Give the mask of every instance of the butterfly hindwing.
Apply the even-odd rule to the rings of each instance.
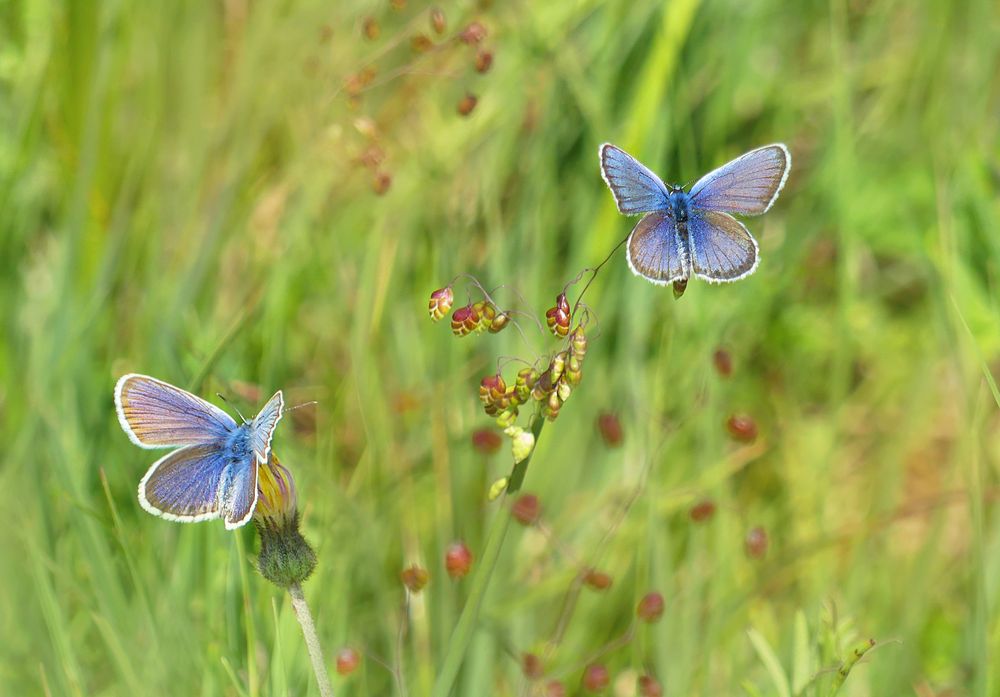
[[[779,143],[761,147],[746,153],[702,177],[690,190],[691,206],[700,209],[748,215],[758,215],[764,213],[773,205],[787,178],[791,164],[791,156],[786,146]]]
[[[728,214],[714,211],[692,211],[688,224],[688,230],[692,269],[695,275],[710,282],[726,282],[738,280],[752,273],[756,268],[758,261],[758,245],[743,224]]]
[[[648,214],[635,226],[627,241],[627,258],[630,269],[635,273],[656,284],[665,284],[687,276],[689,263],[685,248],[677,238],[674,222],[668,211],[661,211]]]
[[[163,457],[152,465],[140,483],[138,491],[139,501],[144,509],[160,517],[181,522],[195,522],[219,517],[219,491],[223,476],[229,466],[227,454],[219,443],[185,446]]]

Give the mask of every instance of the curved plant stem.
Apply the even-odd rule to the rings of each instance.
[[[293,609],[302,629],[318,684],[320,693],[324,697],[333,697],[333,691],[326,668],[322,651],[309,608],[300,585],[295,583],[287,587],[291,598]]]
[[[482,557],[474,576],[469,595],[450,638],[446,655],[436,679],[432,693],[433,697],[448,697],[451,691],[460,669],[475,629],[480,608],[504,543],[511,519],[511,513],[505,505],[501,505],[501,509],[491,523]],[[545,422],[543,418],[538,418],[532,429],[535,436],[535,448],[537,448],[539,435]],[[531,455],[514,468],[520,470],[521,479],[531,459]]]

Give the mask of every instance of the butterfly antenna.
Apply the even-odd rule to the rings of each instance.
[[[217,392],[216,395],[228,405],[235,410],[238,415],[245,425],[248,422],[239,410],[239,409],[230,403],[222,393]]]
[[[283,410],[284,413],[307,406],[319,404],[314,400],[295,405],[287,408]]]

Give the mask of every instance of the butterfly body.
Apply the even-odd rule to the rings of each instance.
[[[673,283],[676,297],[682,294],[689,278],[695,276],[710,282],[729,282],[743,278],[755,271],[758,261],[758,246],[746,227],[729,214],[758,215],[771,208],[787,178],[792,157],[784,145],[774,144],[751,151],[704,176],[687,192],[681,187],[665,185],[654,173],[615,145],[603,144],[600,150],[602,176],[614,195],[619,211],[626,215],[644,215],[634,228],[626,243],[628,263],[633,272],[656,284]]]
[[[272,436],[283,410],[282,391],[276,393],[252,421],[240,424],[216,406],[180,388],[144,375],[130,374],[119,379],[115,391],[116,408],[122,427],[133,442],[143,448],[176,448],[151,466],[140,483],[138,493],[140,504],[150,513],[170,520],[192,522],[222,517],[228,530],[248,523],[256,506],[258,466],[267,460]]]

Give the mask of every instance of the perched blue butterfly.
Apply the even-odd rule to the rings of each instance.
[[[253,420],[240,424],[216,406],[184,390],[145,375],[129,374],[119,379],[115,389],[115,403],[121,426],[133,442],[143,448],[178,448],[153,463],[138,486],[139,503],[148,512],[172,521],[193,522],[223,517],[226,529],[235,529],[249,521],[256,506],[258,494],[258,466],[267,461],[275,428],[282,415],[284,403],[281,391],[276,392]]]
[[[745,226],[729,214],[761,215],[772,206],[787,179],[792,158],[785,145],[778,143],[754,149],[704,176],[687,192],[680,186],[667,186],[651,171],[621,149],[611,144],[601,145],[600,152],[602,176],[614,195],[619,211],[626,215],[644,215],[627,239],[627,258],[631,271],[656,284],[673,283],[675,295],[680,296],[692,274],[709,282],[731,282],[746,277],[756,269],[758,261],[758,245]]]

